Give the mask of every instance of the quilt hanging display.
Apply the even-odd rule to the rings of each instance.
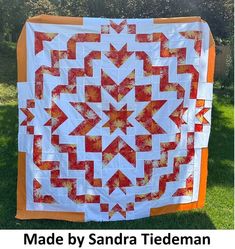
[[[73,221],[102,221],[129,220],[184,210],[203,207],[206,193],[208,143],[210,131],[215,50],[214,42],[207,23],[199,17],[136,19],[119,19],[63,17],[42,15],[28,19],[21,33],[17,46],[18,68],[18,102],[19,110],[17,213],[16,217],[20,219],[59,219]]]

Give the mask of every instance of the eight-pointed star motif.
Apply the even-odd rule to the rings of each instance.
[[[110,108],[109,110],[105,110],[103,111],[109,118],[109,120],[102,126],[105,127],[109,127],[110,129],[110,133],[112,134],[115,130],[119,128],[120,129],[126,134],[126,131],[127,127],[133,127],[133,125],[128,121],[128,117],[135,111],[131,111],[127,110],[127,104],[126,104],[119,110],[118,110],[111,104],[109,104]]]

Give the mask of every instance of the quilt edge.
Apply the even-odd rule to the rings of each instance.
[[[50,219],[74,221],[84,221],[85,217],[84,213],[61,212],[57,212],[31,211],[26,210],[26,199],[25,176],[25,168],[26,152],[18,152],[18,167],[17,190],[17,210],[16,219]],[[204,207],[206,191],[207,173],[208,148],[202,148],[201,177],[201,184],[199,192],[199,198],[197,202],[193,202],[188,204],[181,204],[169,205],[164,207],[158,208],[152,208],[150,214],[152,216],[175,212],[178,211],[182,211]],[[26,29],[25,25],[24,25],[17,43],[17,56],[18,78],[18,82],[27,82],[27,76],[26,72],[27,68],[26,45]],[[78,25],[78,23],[71,23],[74,22],[80,22],[81,26],[83,22],[83,18],[73,17],[62,17],[56,16],[40,15],[28,19],[26,22],[42,23],[65,24],[74,24]],[[210,31],[209,51],[207,79],[208,83],[213,83],[214,79],[215,53],[215,43],[212,35]],[[165,20],[169,20],[168,23],[179,21],[177,22],[188,22],[185,20],[198,21],[205,22],[199,17],[184,17],[186,18],[154,18],[155,23],[167,23]]]
[[[202,148],[201,157],[201,165],[200,184],[198,200],[199,201],[183,204],[178,204],[168,205],[163,207],[157,208],[151,208],[150,212],[150,216],[155,216],[164,214],[173,213],[179,211],[185,211],[195,209],[203,208],[205,204],[206,194],[207,181],[208,169],[208,148]]]
[[[24,152],[18,152],[18,168],[17,189],[17,210],[15,218],[24,220],[33,219],[47,219],[64,220],[78,222],[84,222],[85,220],[85,213],[81,212],[73,212],[41,211],[31,211],[26,209],[26,177],[26,153]]]

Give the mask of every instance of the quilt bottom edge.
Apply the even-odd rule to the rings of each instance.
[[[25,181],[26,153],[22,152],[18,152],[18,169],[17,192],[17,212],[15,218],[22,220],[41,219],[62,220],[76,222],[85,222],[85,213],[81,212],[66,212],[44,211],[32,211],[26,210],[26,192]],[[180,211],[184,211],[203,208],[205,204],[207,177],[208,169],[207,171],[208,157],[208,148],[202,148],[201,157],[201,164],[200,185],[198,201],[184,204],[177,204],[169,205],[157,208],[151,208],[149,217],[172,213]]]

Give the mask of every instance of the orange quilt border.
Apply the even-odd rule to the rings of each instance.
[[[66,212],[44,211],[30,211],[26,209],[26,153],[24,152],[19,152],[18,155],[18,169],[17,190],[17,211],[16,218],[21,219],[51,219],[73,221],[77,221],[81,222],[85,220],[85,216],[84,212]]]
[[[16,219],[51,219],[83,222],[85,219],[85,212],[65,212],[43,211],[32,211],[26,210],[26,152],[18,152],[18,167],[17,190],[17,210]],[[169,205],[158,208],[151,208],[150,212],[150,216],[158,215],[197,208],[201,208],[204,206],[206,193],[207,173],[208,152],[208,148],[202,148],[201,153],[201,166],[200,185],[198,201],[190,203]],[[26,40],[26,29],[24,24],[24,26],[17,43],[17,56],[18,78],[18,82],[21,83],[27,82],[27,63]],[[68,17],[44,15],[40,15],[28,19],[27,22],[38,23],[56,24],[75,25],[83,25],[83,18],[79,17]],[[207,79],[208,83],[213,83],[215,59],[215,45],[212,34],[210,32],[210,43],[208,59],[209,61],[208,66]],[[199,17],[179,17],[175,18],[154,18],[154,23],[158,24],[173,23],[196,22],[205,22]]]
[[[163,207],[155,208],[151,208],[150,212],[150,216],[154,216],[168,213],[172,213],[178,211],[184,211],[192,209],[201,208],[205,207],[204,206],[206,194],[207,174],[208,151],[208,148],[203,148],[201,151],[201,165],[200,182],[200,186],[199,190],[198,201],[184,204],[178,204],[168,205]]]

